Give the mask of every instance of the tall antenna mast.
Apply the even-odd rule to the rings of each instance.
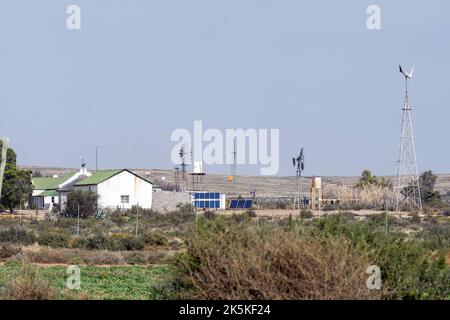
[[[127,151],[129,156],[130,162],[130,166],[134,166],[133,170],[137,170],[137,166],[136,161],[134,155],[134,151],[136,147],[132,142],[131,140],[128,140]]]
[[[414,67],[409,74],[399,65],[400,72],[405,76],[405,97],[402,115],[402,123],[400,140],[399,155],[397,165],[396,201],[396,210],[407,209],[416,209],[422,212],[422,205],[416,157],[413,134],[412,120],[411,115],[411,109],[409,105],[408,94],[408,80],[412,78]]]
[[[104,147],[100,145],[95,145],[95,171],[98,171],[98,152],[99,148],[100,148]]]
[[[232,170],[231,174],[233,178],[233,186],[235,194],[236,196],[237,194],[237,185],[236,181],[237,171],[237,152],[236,137],[234,137],[233,142],[233,153],[232,151],[233,157],[233,161]]]

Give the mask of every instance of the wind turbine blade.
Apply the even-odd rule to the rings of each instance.
[[[413,77],[414,67],[413,67],[409,75],[411,79]]]

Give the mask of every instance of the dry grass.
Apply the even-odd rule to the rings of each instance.
[[[249,227],[216,229],[211,226],[204,230],[193,241],[186,255],[180,259],[186,282],[192,289],[186,297],[198,299],[362,299],[379,298],[379,293],[366,289],[366,269],[370,264],[367,256],[351,249],[347,241],[340,239],[313,238],[281,230],[261,231]]]
[[[326,185],[325,184],[323,192],[323,199],[339,199],[339,204],[342,209],[350,209],[354,208],[361,209],[386,210],[393,210],[396,204],[395,199],[395,193],[389,188],[370,185],[363,188],[357,188],[348,186]]]
[[[0,298],[3,300],[52,300],[57,298],[58,294],[57,290],[48,282],[39,275],[37,269],[27,264],[24,263],[17,277],[7,283],[1,293]]]
[[[21,254],[15,260],[27,261],[31,263],[44,264],[66,264],[89,265],[142,265],[157,264],[165,262],[169,256],[174,254],[170,251],[166,250],[155,249],[151,251],[120,251],[94,250],[55,248],[57,249],[37,245],[22,247]]]

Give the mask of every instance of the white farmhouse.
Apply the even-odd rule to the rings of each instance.
[[[98,197],[98,207],[103,208],[119,208],[128,209],[135,205],[139,205],[140,207],[150,209],[152,206],[152,201],[153,187],[151,182],[136,174],[126,169],[113,170],[97,171],[87,178],[77,182],[73,185],[74,190],[88,191],[97,193]]]
[[[38,209],[44,209],[51,210],[55,204],[61,205],[61,202],[65,200],[66,194],[66,190],[70,190],[71,186],[75,183],[92,175],[83,165],[79,171],[66,174],[60,177],[57,176],[53,177],[37,177],[32,179],[33,188],[32,199],[33,205]]]

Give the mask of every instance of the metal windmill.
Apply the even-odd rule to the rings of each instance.
[[[298,203],[298,207],[300,210],[300,206],[301,186],[301,177],[302,173],[304,170],[304,151],[303,147],[302,147],[298,156],[292,158],[293,166],[294,167],[296,167],[297,187],[297,196],[294,200],[294,210],[295,208],[296,200]],[[302,200],[302,208],[304,208],[304,203]]]
[[[182,145],[179,151],[179,156],[181,160],[181,164],[180,164],[182,176],[182,184],[185,185],[187,180],[186,173],[186,169],[188,165],[189,160],[188,156],[189,157],[191,153],[191,151],[188,151],[188,147],[186,145]]]
[[[397,164],[396,200],[396,210],[405,209],[416,209],[422,212],[422,207],[419,180],[414,142],[411,112],[408,99],[408,80],[412,78],[414,67],[409,74],[399,65],[399,69],[405,78],[405,83],[406,87],[404,104],[403,108],[401,134],[400,139],[399,156]]]

